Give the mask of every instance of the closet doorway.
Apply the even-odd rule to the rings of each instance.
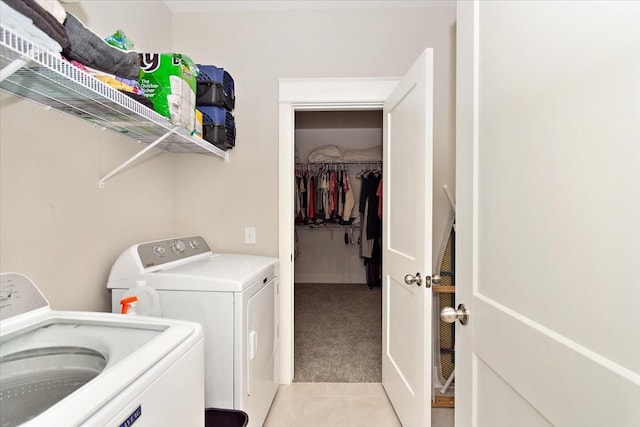
[[[430,413],[423,406],[431,397],[431,364],[424,361],[431,361],[431,292],[425,290],[432,273],[432,214],[433,160],[431,155],[433,147],[433,49],[427,48],[402,78],[339,78],[317,79],[281,79],[279,86],[279,237],[280,283],[279,292],[280,314],[279,322],[281,382],[288,385],[293,380],[294,272],[293,254],[294,242],[294,154],[295,112],[310,111],[384,109],[383,144],[384,168],[383,221],[384,237],[382,330],[383,348],[383,386],[401,420],[418,420],[421,425],[430,425]]]
[[[382,272],[381,238],[382,234],[382,110],[370,109],[341,111],[295,111],[294,152],[295,156],[294,183],[294,354],[294,382],[381,382],[382,304],[381,290]]]
[[[280,380],[281,384],[291,384],[294,374],[294,264],[294,211],[295,143],[295,113],[301,111],[322,111],[381,110],[386,100],[401,80],[396,78],[324,78],[302,79],[279,79],[279,171],[279,249],[280,271],[279,301],[279,326],[280,350],[279,354]]]

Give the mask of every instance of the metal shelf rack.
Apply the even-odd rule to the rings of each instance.
[[[171,124],[166,118],[98,80],[61,58],[58,54],[40,47],[7,28],[0,26],[0,89],[78,118],[86,120],[103,129],[108,129],[149,145],[132,157],[102,177],[99,181],[100,188],[104,186],[104,182],[119,172],[154,147],[173,153],[194,153],[219,157],[228,162],[228,153],[200,138],[192,136],[184,129]]]

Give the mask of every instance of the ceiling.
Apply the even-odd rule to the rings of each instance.
[[[265,10],[297,10],[304,9],[308,10],[331,9],[383,8],[444,7],[442,6],[455,7],[455,0],[339,0],[269,0],[165,0],[164,2],[172,12],[197,12],[228,11]]]

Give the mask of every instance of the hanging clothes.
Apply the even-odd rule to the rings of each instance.
[[[373,162],[356,174],[361,165],[350,165],[351,170],[345,164],[333,163],[309,163],[296,165],[295,205],[296,223],[315,228],[334,225],[352,225],[359,228],[359,238],[354,241],[353,228],[344,229],[344,243],[350,245],[359,244],[359,256],[363,259],[366,275],[366,282],[369,287],[380,286],[382,282],[382,173],[379,162]]]
[[[313,166],[307,165],[296,165],[295,203],[296,223],[304,224],[330,222],[338,224],[353,224],[355,219],[361,214],[355,209],[355,199],[354,186],[349,178],[349,174],[344,165],[338,164],[314,164]]]
[[[348,173],[344,172],[342,184],[340,188],[342,192],[344,199],[344,203],[343,210],[341,216],[344,222],[349,220],[355,202],[354,197],[354,193],[352,188],[348,177]]]
[[[362,184],[359,209],[361,216],[361,256],[364,260],[367,274],[367,284],[369,287],[380,286],[382,282],[381,270],[382,258],[382,208],[382,173],[378,170],[371,170],[359,174]]]

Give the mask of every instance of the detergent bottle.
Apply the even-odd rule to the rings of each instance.
[[[136,285],[128,289],[123,295],[123,300],[129,297],[136,297],[135,310],[137,314],[147,316],[160,317],[161,315],[160,299],[157,291],[153,288],[147,285],[146,280],[137,280]]]
[[[123,298],[122,298],[120,302],[121,306],[121,314],[128,315],[136,315],[135,307],[138,300],[139,299],[135,296],[131,296]]]

